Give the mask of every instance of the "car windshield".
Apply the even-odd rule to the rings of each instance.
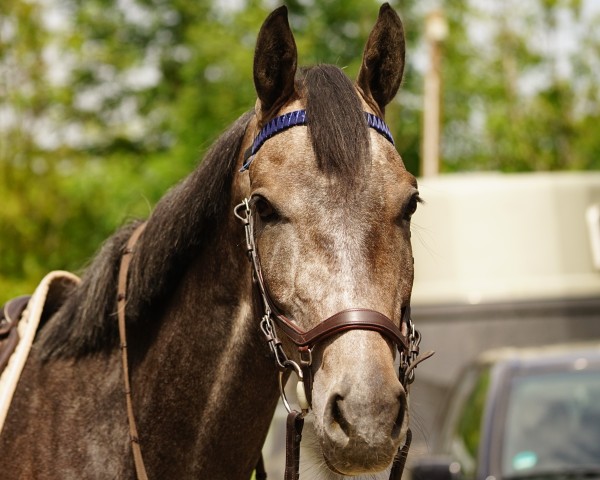
[[[504,478],[590,478],[590,474],[600,479],[600,393],[600,372],[584,368],[579,371],[525,375],[513,379],[510,389],[502,453],[502,473]],[[567,475],[571,471],[575,476]]]
[[[540,470],[526,471],[509,475],[503,477],[503,480],[577,480],[600,479],[600,467],[590,466],[592,467],[573,467],[555,468],[547,470]]]

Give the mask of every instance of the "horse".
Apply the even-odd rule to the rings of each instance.
[[[408,433],[408,388],[395,371],[396,347],[408,335],[405,324],[414,276],[409,224],[420,200],[415,177],[407,171],[384,121],[385,106],[396,96],[403,76],[405,45],[402,21],[390,6],[384,3],[366,44],[358,77],[354,83],[337,66],[325,65],[297,68],[297,49],[285,6],[274,10],[262,24],[255,47],[253,79],[257,96],[256,106],[236,120],[212,145],[197,169],[163,196],[145,222],[132,221],[109,238],[58,307],[40,327],[17,388],[0,439],[0,470],[4,479],[141,478],[131,451],[137,446],[143,454],[143,467],[149,479],[248,479],[252,476],[281,392],[273,355],[300,375],[311,376],[305,399],[322,457],[317,468],[325,478],[370,475],[389,470]],[[116,294],[124,256],[129,255],[125,273],[126,293]],[[120,311],[125,319],[127,343],[120,338],[117,317]],[[140,435],[130,435],[128,400]],[[122,350],[128,353],[128,372],[122,370]],[[123,376],[130,378],[130,390],[124,393]],[[272,323],[270,314],[285,321]]]

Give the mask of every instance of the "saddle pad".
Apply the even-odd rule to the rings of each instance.
[[[19,342],[6,367],[0,377],[0,431],[1,431],[9,409],[11,401],[22,371],[27,359],[40,322],[41,318],[56,311],[70,290],[81,281],[75,274],[63,271],[54,271],[47,274],[41,281],[28,303],[18,324],[18,332]],[[52,305],[51,312],[45,311],[46,305]]]

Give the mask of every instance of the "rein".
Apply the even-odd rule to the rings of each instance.
[[[132,395],[130,383],[128,355],[126,335],[125,313],[126,301],[128,272],[134,250],[135,245],[145,228],[146,223],[141,223],[134,231],[129,239],[125,248],[122,254],[118,278],[117,308],[122,365],[124,388],[126,400],[130,442],[134,459],[135,468],[138,480],[148,480],[148,479],[142,455],[138,433],[133,408]]]

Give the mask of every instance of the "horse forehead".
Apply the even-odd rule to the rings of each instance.
[[[281,174],[298,172],[308,170],[311,174],[316,175],[317,173],[315,158],[312,148],[308,132],[308,127],[304,125],[298,125],[281,132],[268,140],[265,143],[256,155],[255,159],[250,167],[251,174],[253,177],[269,179],[273,173]]]
[[[278,134],[267,141],[258,153],[250,168],[251,184],[254,189],[263,187],[272,190],[284,190],[288,196],[296,192],[330,194],[336,182],[343,182],[344,178],[333,178],[327,175],[318,168],[307,126],[296,126]],[[407,172],[400,156],[392,145],[377,132],[370,130],[371,157],[364,180],[358,183],[362,194],[377,194],[380,198],[384,190],[394,190],[406,185],[412,186],[415,182],[414,177]],[[368,200],[363,196],[362,201]]]

